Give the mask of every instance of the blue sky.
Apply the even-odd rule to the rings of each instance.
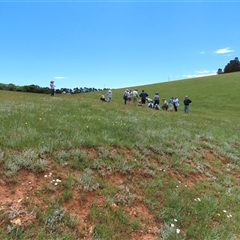
[[[215,74],[218,68],[223,68],[230,60],[240,56],[240,38],[239,17],[240,2],[202,1],[94,1],[10,1],[0,0],[0,82],[18,85],[26,85],[35,84],[42,87],[49,86],[50,80],[54,80],[57,88],[93,87],[98,88],[118,88],[184,79],[199,76]]]

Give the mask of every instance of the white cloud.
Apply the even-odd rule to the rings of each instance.
[[[216,70],[204,70],[198,71],[198,70],[196,71],[192,74],[185,75],[182,77],[187,78],[194,78],[207,76],[216,75]]]
[[[53,78],[60,80],[63,79],[66,79],[66,77],[60,76],[56,77]]]
[[[219,49],[214,52],[217,54],[224,54],[232,52],[234,52],[234,50],[233,50],[228,47],[220,49]]]
[[[201,51],[200,54],[205,54],[205,52],[203,51]]]

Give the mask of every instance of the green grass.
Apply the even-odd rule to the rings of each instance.
[[[63,181],[57,187],[50,182],[50,176],[45,179],[41,189],[24,192],[23,201],[26,205],[34,205],[34,198],[41,202],[33,212],[36,216],[29,226],[14,226],[1,210],[0,238],[5,239],[78,239],[85,237],[96,239],[133,239],[147,234],[151,225],[160,230],[154,233],[155,239],[238,239],[240,220],[240,189],[239,185],[240,161],[240,116],[238,98],[240,90],[240,73],[222,74],[222,75],[133,87],[137,87],[140,92],[143,88],[152,98],[157,90],[162,98],[179,97],[181,106],[177,112],[157,111],[147,108],[124,104],[122,97],[124,89],[113,89],[113,103],[100,102],[99,97],[106,92],[99,92],[71,95],[57,95],[51,98],[49,95],[0,91],[0,153],[1,177],[15,193],[22,184],[17,184],[22,170],[34,173],[40,179],[51,170],[55,179],[59,178]],[[72,216],[71,211],[79,205],[87,210],[85,222]],[[186,94],[193,101],[188,115],[183,113],[183,100]],[[136,212],[137,207],[149,212],[145,216],[143,211]],[[6,211],[10,206],[2,204]],[[31,201],[25,199],[30,195]],[[131,215],[130,210],[137,213]],[[180,234],[175,232],[180,228]]]

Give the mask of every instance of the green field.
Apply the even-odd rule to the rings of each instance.
[[[239,95],[240,91],[240,73],[232,73],[208,77],[131,87],[146,91],[152,99],[155,92],[159,92],[161,98],[168,99],[173,96],[178,96],[181,105],[176,112],[157,111],[149,108],[123,104],[122,96],[125,89],[113,89],[113,101],[109,103],[101,102],[99,98],[104,92],[97,92],[68,95],[50,95],[0,91],[0,165],[0,239],[92,239],[99,240],[122,239],[207,240],[240,239],[240,120]],[[182,103],[186,94],[192,101],[189,114],[184,114]]]

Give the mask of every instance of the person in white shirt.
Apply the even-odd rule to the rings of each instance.
[[[112,100],[112,91],[110,89],[107,94],[108,98],[108,102],[111,102]]]
[[[138,94],[138,90],[136,89],[134,89],[132,93],[133,100],[133,104],[136,106],[137,106]]]
[[[178,97],[174,97],[173,100],[173,104],[175,112],[177,112],[178,105],[179,106],[180,106]]]

